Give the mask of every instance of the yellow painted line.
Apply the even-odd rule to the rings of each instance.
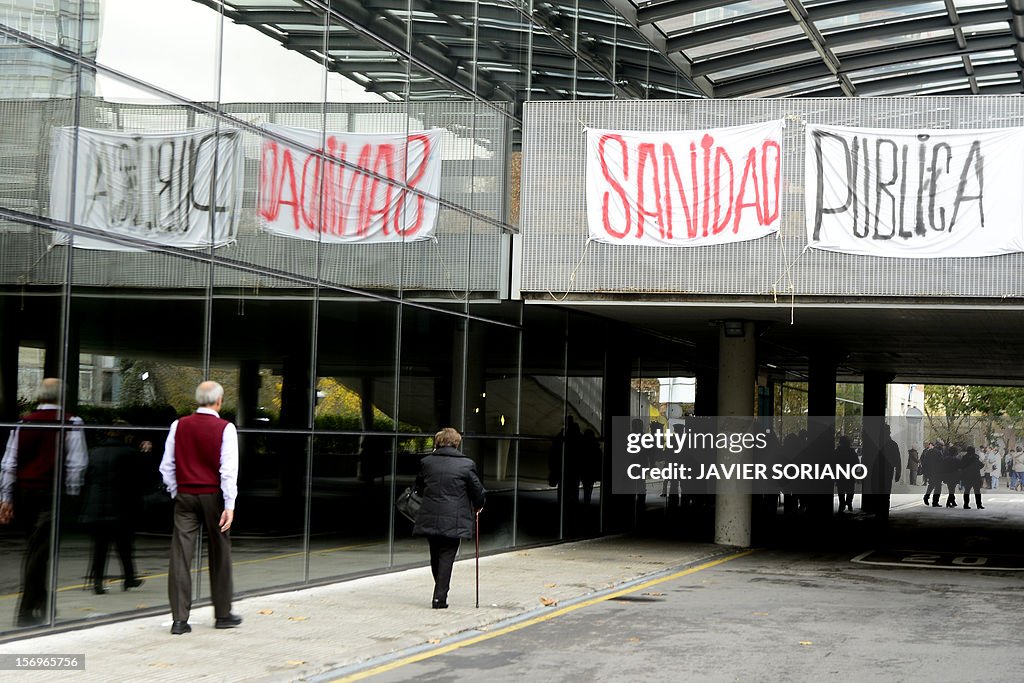
[[[361,680],[444,654],[557,618],[568,613],[670,581],[747,556],[756,551],[751,549],[729,555],[665,576],[654,579],[623,589],[548,612],[544,614],[500,629],[475,636],[362,671],[356,672],[340,678],[333,679],[333,683],[344,683]]]

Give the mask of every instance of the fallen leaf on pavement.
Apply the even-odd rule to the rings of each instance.
[[[544,584],[546,588],[551,588],[556,587],[557,584],[553,583]]]
[[[269,609],[266,609],[258,611],[258,614],[265,615],[269,615],[273,614],[273,610]]]
[[[753,612],[752,615],[757,616],[768,616],[768,612]]]
[[[304,621],[308,619],[308,617],[304,616],[293,616],[288,618],[289,621],[297,622],[302,621]]]
[[[799,644],[803,646],[808,646],[813,645],[813,642],[811,641],[800,641]]]
[[[429,639],[427,642],[431,644],[438,644],[442,641],[439,639]]]
[[[539,601],[545,606],[553,606],[558,604],[558,600],[552,599],[542,596]]]
[[[303,660],[288,660],[287,664],[293,666],[298,666],[303,664],[306,662]]]

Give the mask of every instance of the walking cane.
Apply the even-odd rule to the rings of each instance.
[[[476,546],[475,550],[476,586],[476,600],[475,607],[479,609],[479,532],[479,515],[481,510],[476,510],[476,522],[475,526],[476,530],[475,534]]]

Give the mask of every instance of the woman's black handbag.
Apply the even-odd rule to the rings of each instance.
[[[411,487],[407,487],[399,496],[395,503],[397,510],[414,524],[422,502],[422,497]]]

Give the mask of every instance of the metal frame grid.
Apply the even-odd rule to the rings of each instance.
[[[896,98],[837,98],[527,103],[525,112],[522,193],[522,289],[525,298],[571,295],[575,298],[592,299],[607,294],[635,294],[709,298],[738,296],[933,297],[1024,297],[1024,253],[978,258],[910,259],[857,256],[807,249],[803,199],[804,124],[809,123],[873,127],[951,129],[1018,127],[1024,124],[1024,95]],[[782,227],[778,235],[747,242],[691,248],[664,248],[587,243],[585,196],[585,127],[651,131],[703,129],[787,119],[783,145]]]
[[[261,136],[243,129],[245,164],[243,211],[235,244],[217,250],[215,254],[276,271],[310,276],[315,273],[319,245],[322,281],[351,288],[481,292],[493,297],[505,276],[502,271],[503,230],[443,205],[438,215],[437,240],[396,244],[327,244],[282,238],[263,232],[257,225],[255,207]],[[473,102],[420,102],[413,104],[327,104],[326,119],[328,130],[370,133],[418,128],[442,127],[449,131],[442,144],[442,199],[500,223],[506,210],[510,118]],[[54,126],[71,124],[72,102],[65,100],[8,100],[0,102],[4,120],[15,123],[0,133],[0,167],[5,169],[4,193],[10,208],[40,216],[48,215],[50,132]],[[207,286],[206,271],[181,259],[157,252],[133,253],[74,250],[74,284],[80,286],[172,288],[199,288]],[[0,281],[12,284],[60,284],[63,280],[64,248],[49,249],[49,235],[6,222],[0,230]],[[184,106],[112,103],[83,97],[83,126],[129,131],[179,130],[199,126],[217,126],[219,121]],[[319,129],[325,116],[319,105],[251,103],[228,106],[235,118],[254,125],[270,122]],[[247,275],[247,286],[295,286],[267,276],[255,282]],[[216,285],[239,286],[238,277],[225,272]]]

